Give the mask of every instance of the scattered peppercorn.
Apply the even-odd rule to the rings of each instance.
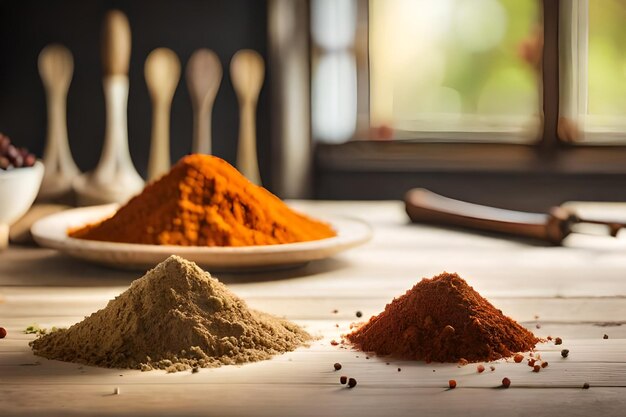
[[[199,368],[197,366],[192,368],[192,373],[197,373],[199,372]]]
[[[355,387],[357,384],[357,382],[355,378],[349,378],[348,383],[348,387],[351,388]]]
[[[513,359],[514,359],[515,363],[520,363],[524,358],[525,357],[521,354],[519,353],[515,355]]]
[[[480,373],[484,372],[485,368],[482,364],[481,364],[477,366],[477,370],[479,374]]]
[[[356,311],[356,316],[357,318],[361,318],[363,314],[362,313],[361,311]]]
[[[335,308],[332,312],[333,314],[337,314],[338,312],[337,308],[336,310]]]
[[[467,359],[463,358],[461,358],[460,360],[459,358],[458,365],[463,366],[467,365],[469,363]]]
[[[398,372],[401,372],[401,368],[399,366],[397,369]]]
[[[541,370],[541,366],[539,365],[534,365],[533,370],[533,372],[537,373]]]
[[[541,324],[537,323],[535,327],[538,329],[542,328],[541,327]]]
[[[603,339],[607,339],[610,337],[606,334],[604,334]]]
[[[0,339],[1,339],[5,338],[7,334],[7,330],[5,328],[1,327],[0,328]]]
[[[590,388],[590,384],[586,382],[584,383],[582,388],[584,389],[588,389]]]
[[[547,336],[547,340],[550,341],[554,340],[553,339],[552,336]]]
[[[346,376],[341,376],[340,379],[340,383],[344,385],[347,383],[348,377]]]
[[[448,381],[449,385],[449,388],[452,389],[456,388],[457,384],[456,380],[452,379]]]
[[[544,361],[545,362],[542,362],[541,366],[542,368],[546,368],[548,366],[548,362]]]
[[[556,337],[554,341],[555,345],[561,345],[562,343],[562,339],[560,337]]]
[[[509,378],[506,377],[502,379],[502,386],[505,388],[509,388],[511,384],[511,382]]]
[[[565,349],[561,350],[561,355],[563,358],[567,358],[569,354],[569,350],[568,349]]]
[[[495,369],[495,366],[491,365],[493,366],[490,366],[490,369],[492,372],[495,371],[496,367]]]
[[[528,364],[528,366],[533,367],[535,366],[535,359],[529,359]]]
[[[333,365],[335,370],[337,371],[341,369],[342,369],[342,365],[339,363],[334,363],[334,365]]]

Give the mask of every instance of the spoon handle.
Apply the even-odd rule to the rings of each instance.
[[[212,154],[211,121],[211,116],[213,104],[212,102],[200,106],[194,107],[193,124],[193,136],[192,151],[193,153]]]
[[[47,122],[46,142],[43,157],[43,161],[46,168],[39,194],[40,200],[53,199],[63,196],[71,190],[73,180],[80,172],[72,157],[68,141],[66,110],[67,96],[73,73],[73,61],[71,53],[66,47],[58,44],[52,44],[45,47],[39,55],[38,66],[45,90],[47,109]]]
[[[255,117],[256,103],[250,100],[240,100],[240,117],[239,140],[237,155],[237,167],[240,172],[253,183],[257,185],[261,185],[261,181],[258,163],[256,144],[256,121]]]
[[[62,193],[71,189],[71,182],[74,177],[79,174],[79,170],[72,157],[69,146],[66,120],[66,96],[67,92],[51,89],[49,88],[46,92],[48,123],[46,142],[43,155],[43,161],[46,168],[42,188],[47,188],[48,180],[61,178],[63,183],[56,192]]]
[[[170,106],[169,102],[163,101],[155,101],[153,105],[152,134],[148,168],[148,180],[151,181],[159,177],[165,173],[170,169],[170,142],[169,138],[170,122]]]

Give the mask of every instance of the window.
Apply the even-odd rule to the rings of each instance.
[[[543,2],[539,0],[350,0],[344,1],[312,0],[312,121],[314,138],[323,142],[341,143],[349,139],[391,139],[424,142],[449,141],[456,142],[535,143],[542,138],[544,91],[542,83],[543,71]],[[560,8],[560,108],[559,135],[562,141],[580,143],[626,143],[626,13],[626,0],[564,0],[557,3]]]
[[[370,78],[370,110],[372,126],[393,126],[395,139],[460,140],[532,142],[538,137],[540,102],[539,62],[542,50],[542,35],[537,0],[369,0]]]
[[[543,210],[567,200],[621,199],[626,182],[626,96],[625,92],[626,0],[356,0],[356,23],[353,42],[345,49],[356,62],[356,98],[345,99],[333,95],[335,114],[346,110],[357,126],[349,137],[346,130],[331,141],[316,135],[314,123],[314,190],[318,198],[401,198],[410,187],[420,186],[463,199],[514,208]],[[317,107],[315,90],[326,88],[313,74],[313,119],[317,108],[331,109],[330,103]],[[318,54],[324,53],[312,39],[312,71],[315,75]],[[323,0],[311,0],[312,14],[319,5],[329,3]],[[351,103],[349,109],[340,103]]]
[[[626,143],[626,0],[570,0],[562,2],[560,39],[561,45],[561,116],[559,122],[559,135],[562,140],[575,143],[602,144]]]

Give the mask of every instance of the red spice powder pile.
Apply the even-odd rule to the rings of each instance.
[[[472,362],[490,361],[533,349],[539,339],[520,325],[497,309],[456,274],[444,273],[430,279],[424,279],[403,295],[389,303],[383,312],[372,318],[365,324],[346,336],[355,346],[364,351],[370,351],[403,359],[443,362],[457,362],[462,359]]]

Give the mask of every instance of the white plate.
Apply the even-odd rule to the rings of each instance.
[[[315,260],[323,259],[366,242],[371,238],[371,228],[360,220],[344,218],[328,218],[322,219],[331,224],[337,233],[336,237],[306,242],[272,245],[236,247],[212,247],[133,244],[95,241],[71,238],[67,234],[67,229],[92,223],[109,216],[114,213],[118,205],[107,205],[73,209],[50,215],[36,222],[30,230],[38,245],[56,249],[71,256],[85,260],[118,268],[129,269],[149,269],[173,254],[195,262],[211,271],[232,271],[261,270],[296,266]]]

